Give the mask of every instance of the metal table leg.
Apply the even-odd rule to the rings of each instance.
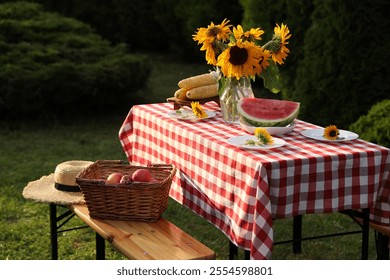
[[[375,239],[376,245],[377,259],[380,260],[389,260],[389,255],[390,257],[389,250],[389,236],[387,236],[379,232],[375,232]]]
[[[229,260],[233,260],[238,259],[238,248],[234,243],[229,240]]]
[[[302,230],[302,215],[298,215],[293,218],[293,252],[294,254],[298,254],[301,253],[301,248]]]
[[[362,220],[363,218],[362,225],[362,254],[361,256],[362,260],[368,260],[369,242],[369,229],[370,213],[370,209],[368,208],[364,208],[366,209],[362,209]]]

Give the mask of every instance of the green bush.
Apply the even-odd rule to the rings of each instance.
[[[390,148],[390,119],[389,115],[390,109],[390,99],[386,99],[372,106],[367,115],[362,116],[355,122],[351,124],[349,129],[359,134],[360,138],[370,142],[376,143]]]
[[[322,125],[335,124],[341,127],[347,127],[359,116],[366,113],[372,105],[388,97],[390,86],[388,79],[390,75],[388,64],[390,60],[390,53],[388,49],[390,45],[389,37],[383,34],[384,30],[388,30],[389,22],[387,12],[390,8],[390,1],[377,1],[363,0],[359,1],[349,0],[342,1],[334,0],[324,1],[316,0],[314,3],[315,9],[312,14],[312,23],[306,32],[303,44],[304,57],[297,65],[297,73],[293,91],[291,95],[293,99],[301,102],[301,117],[309,121]]]
[[[150,60],[145,56],[128,54],[125,45],[111,46],[109,42],[94,34],[90,26],[74,19],[62,17],[57,14],[45,12],[39,4],[22,2],[0,4],[0,117],[18,117],[40,114],[54,114],[58,112],[91,111],[106,111],[117,110],[122,106],[128,108],[131,102],[138,99],[134,92],[145,84],[151,70]]]

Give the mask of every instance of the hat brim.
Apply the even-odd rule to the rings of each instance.
[[[24,198],[38,202],[53,203],[61,205],[80,204],[85,204],[84,198],[81,192],[72,192],[62,191],[55,188],[54,173],[47,176],[42,176],[39,180],[29,182],[27,186],[23,190],[22,194]]]

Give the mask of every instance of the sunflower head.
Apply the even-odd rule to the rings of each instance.
[[[337,127],[334,125],[329,125],[324,129],[324,133],[323,136],[328,140],[337,140],[339,135],[339,131]]]
[[[279,64],[283,64],[287,56],[290,51],[289,50],[286,46],[288,43],[287,41],[291,36],[290,32],[287,26],[282,23],[281,27],[277,23],[275,28],[274,29],[274,34],[267,48],[271,51],[271,53],[273,61]]]
[[[233,27],[233,33],[236,40],[238,40],[254,42],[258,40],[261,40],[261,35],[264,34],[264,31],[259,28],[252,28],[248,31],[244,32],[244,31],[241,25],[236,26],[238,27]]]
[[[216,58],[219,54],[224,48],[223,43],[227,41],[228,37],[231,33],[230,29],[231,25],[228,25],[229,21],[230,20],[224,19],[222,23],[216,26],[213,22],[206,28],[198,28],[198,31],[193,36],[193,40],[198,42],[198,44],[202,44],[201,50],[206,52],[206,60],[208,64],[214,65],[218,64]]]
[[[197,33],[193,35],[193,39],[194,41],[198,41],[198,44],[202,44],[206,41],[211,41],[218,40],[225,41],[228,39],[228,35],[232,32],[231,31],[230,29],[231,25],[228,25],[229,21],[230,20],[224,19],[222,23],[218,25],[215,25],[212,21],[211,24],[206,28],[198,28],[198,29]]]
[[[273,142],[274,141],[272,137],[265,128],[255,128],[254,133],[254,134],[261,144],[266,145],[271,145]]]
[[[191,107],[194,114],[197,118],[207,118],[208,115],[207,114],[204,110],[199,103],[200,102],[191,102]]]
[[[217,55],[216,50],[217,52],[217,48],[215,46],[215,41],[213,42],[205,41],[202,46],[200,50],[205,51],[206,51],[205,56],[207,63],[215,66],[217,63],[217,58],[216,60]]]
[[[221,67],[221,71],[225,77],[240,79],[242,77],[251,77],[261,73],[261,67],[259,67],[259,62],[262,56],[262,51],[261,47],[254,44],[250,42],[237,41],[237,42],[229,44],[229,47],[220,54],[218,58],[217,66]]]

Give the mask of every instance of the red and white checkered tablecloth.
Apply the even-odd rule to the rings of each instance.
[[[206,219],[226,234],[233,243],[250,251],[252,259],[271,259],[273,243],[272,219],[291,217],[299,214],[335,212],[346,209],[358,209],[371,207],[371,218],[378,223],[390,225],[390,160],[389,149],[361,140],[341,142],[328,142],[313,140],[301,135],[301,131],[319,127],[297,119],[295,130],[288,134],[276,136],[287,141],[284,146],[267,150],[255,151],[243,150],[226,142],[230,137],[249,134],[238,125],[227,124],[222,119],[219,107],[214,102],[203,105],[204,109],[216,111],[216,117],[193,122],[170,118],[167,113],[174,108],[172,103],[162,103],[133,106],[119,131],[119,138],[129,161],[133,164],[145,165],[149,163],[174,163],[178,170],[172,184],[170,196]]]

